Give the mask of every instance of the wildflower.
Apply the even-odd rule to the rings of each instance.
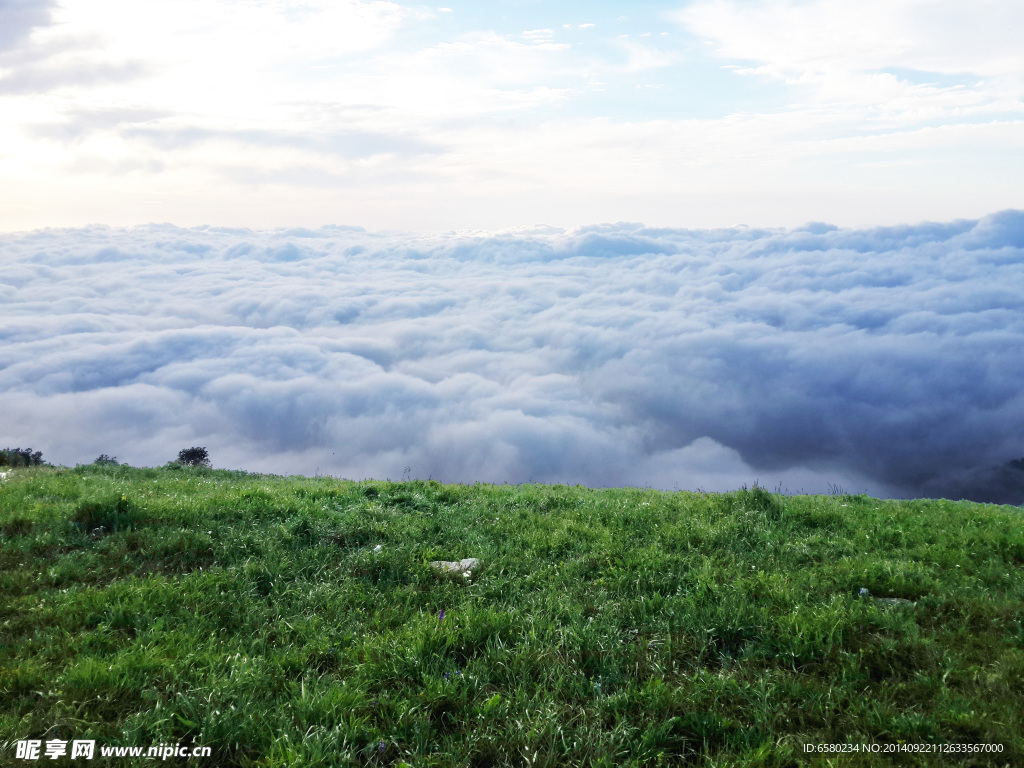
[[[443,621],[445,616],[445,612],[444,609],[440,609],[439,616],[438,615],[439,621]]]

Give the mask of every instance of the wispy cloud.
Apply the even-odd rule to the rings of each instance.
[[[971,6],[946,0],[873,0],[851,4],[836,0],[817,0],[807,3],[771,0],[743,4],[729,0],[699,1],[674,14],[677,20],[711,44],[719,56],[748,64],[736,71],[774,78],[805,88],[801,95],[816,106],[825,103],[844,110],[864,110],[867,117],[897,119],[903,122],[994,112],[1024,113],[1020,99],[1024,92],[1024,58],[1013,30],[1024,24],[1024,11],[1018,3],[991,0]],[[972,79],[946,82],[948,76],[974,75]]]
[[[52,23],[52,11],[56,4],[55,0],[6,0],[0,6],[0,55],[22,46],[35,28],[46,26]]]
[[[427,231],[469,227],[500,228],[543,220],[565,226],[599,220],[635,219],[672,226],[787,225],[818,217],[849,226],[965,216],[1022,205],[1024,67],[1014,32],[1020,25],[1019,2],[990,0],[968,7],[941,0],[860,3],[699,0],[680,9],[656,2],[620,19],[599,5],[577,19],[551,4],[525,4],[512,14],[488,6],[450,11],[377,0],[236,3],[223,0],[64,0],[59,4],[11,2],[0,7],[0,176],[0,230],[104,221],[115,225],[164,220],[186,225],[211,221],[240,226],[316,225],[339,215],[369,227]]]
[[[1018,504],[1024,501],[1024,474],[1007,463],[1024,456],[1021,346],[1024,342],[1024,213],[1009,211],[979,220],[856,230],[814,225],[792,230],[679,230],[627,224],[438,235],[383,234],[342,227],[265,231],[151,226],[128,229],[43,230],[0,237],[0,356],[5,415],[1,440],[41,448],[48,459],[73,464],[106,452],[140,464],[163,463],[189,444],[207,445],[216,464],[257,470],[334,473],[351,477],[400,477],[402,469],[448,481],[539,481],[723,489],[754,481],[811,491],[833,484],[880,494],[969,496]]]

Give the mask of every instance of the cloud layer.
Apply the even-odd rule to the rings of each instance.
[[[753,482],[810,492],[833,486],[891,496],[941,495],[1018,504],[1024,502],[1024,469],[1007,463],[1024,455],[1024,212],[1008,211],[977,220],[858,230],[816,224],[793,230],[681,230],[622,223],[569,229],[545,228],[425,236],[338,227],[266,231],[173,227],[51,229],[0,236],[0,442],[42,449],[47,460],[71,464],[109,453],[134,464],[161,464],[192,444],[209,447],[215,466],[353,477],[428,477],[451,482],[558,482],[722,490]]]

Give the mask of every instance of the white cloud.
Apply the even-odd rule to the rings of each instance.
[[[619,46],[627,55],[627,61],[625,65],[625,71],[631,73],[670,66],[678,61],[679,57],[675,52],[661,50],[655,47],[639,43],[633,40],[624,39],[619,41]]]
[[[840,3],[698,2],[677,18],[714,44],[715,64],[733,69],[713,75],[680,35],[617,38],[618,24],[597,35],[567,35],[539,12],[522,15],[512,28],[439,15],[435,10],[386,2],[299,2],[69,0],[60,6],[4,5],[9,32],[0,35],[0,177],[0,229],[152,221],[249,226],[315,225],[338,218],[376,228],[431,231],[441,228],[499,228],[540,221],[566,226],[597,220],[636,219],[673,226],[718,226],[737,222],[792,226],[811,217],[856,226],[971,215],[1024,205],[1021,62],[1008,30],[1020,15],[1013,5],[986,3],[959,19],[967,43],[961,48],[941,21],[946,4],[870,2],[862,8]],[[732,90],[758,76],[776,83],[747,102]],[[665,25],[661,15],[641,23]],[[835,30],[853,25],[849,38]]]
[[[17,49],[23,45],[34,29],[46,26],[52,22],[51,13],[55,4],[54,0],[6,0],[0,7],[0,56],[12,49]]]
[[[887,66],[897,66],[950,74],[968,72],[988,76],[1019,73],[1024,62],[1015,30],[1024,22],[1024,11],[1018,3],[1001,0],[984,0],[968,6],[951,0],[868,0],[853,5],[837,0],[816,0],[804,3],[777,0],[740,4],[731,0],[694,3],[675,15],[696,32],[712,40],[724,56],[764,61],[784,72],[825,71],[835,68],[863,70]]]
[[[189,444],[207,445],[217,465],[260,470],[400,478],[404,467],[446,481],[535,481],[721,489],[752,483],[823,492],[829,483],[880,494],[965,493],[1021,503],[1024,490],[1007,462],[1023,456],[1020,346],[1024,343],[1024,213],[1012,211],[974,221],[854,230],[815,225],[795,230],[678,230],[627,224],[438,235],[381,234],[341,227],[263,231],[151,226],[128,229],[43,230],[0,237],[0,379],[6,412],[1,442],[33,446],[51,460],[74,464],[105,452],[137,464],[163,463]]]
[[[237,124],[252,121],[272,121],[283,116],[278,101],[295,97],[296,71],[302,71],[315,88],[312,66],[378,48],[393,35],[406,14],[396,3],[357,0],[300,3],[272,0],[256,2],[205,2],[201,0],[156,0],[142,4],[118,0],[65,0],[56,16],[57,23],[45,32],[54,44],[77,38],[93,38],[101,47],[103,59],[118,61],[145,61],[149,76],[132,85],[120,85],[116,91],[94,91],[92,99],[116,99]],[[311,90],[300,86],[300,93]]]
[[[949,0],[869,0],[857,3],[829,0],[799,3],[788,0],[741,3],[729,0],[694,3],[674,16],[691,31],[711,42],[720,57],[756,64],[740,72],[767,76],[810,89],[808,96],[816,101],[870,107],[899,113],[909,120],[933,117],[936,109],[960,115],[976,111],[1023,111],[1020,98],[1024,90],[1024,56],[1015,32],[1024,22],[1024,7],[1011,0],[993,0],[967,5]],[[934,75],[974,75],[975,81],[941,86],[917,85],[908,80],[910,70]]]

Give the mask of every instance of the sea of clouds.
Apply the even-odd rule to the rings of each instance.
[[[430,477],[446,482],[552,482],[726,491],[756,481],[772,490],[819,492],[837,488],[883,496],[941,496],[1018,504],[1023,502],[1024,447],[1024,211],[1007,211],[979,219],[853,231],[816,223],[797,230],[661,230],[627,222],[566,229],[537,227],[494,233],[405,234],[368,232],[356,227],[261,231],[158,224],[119,230],[100,226],[0,235],[0,444],[42,450],[46,461],[71,465],[109,454],[136,465],[162,465],[193,444],[208,447],[214,466],[354,478]]]

